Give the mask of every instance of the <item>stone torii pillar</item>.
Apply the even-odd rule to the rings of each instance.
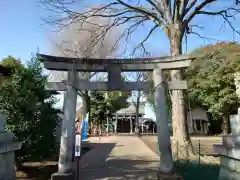
[[[58,172],[52,175],[52,180],[57,180],[61,178],[63,180],[73,179],[73,171],[72,173],[73,168],[72,157],[73,151],[73,147],[75,139],[73,131],[75,131],[76,106],[77,98],[77,89],[73,86],[75,83],[77,75],[77,72],[74,70],[68,72],[68,83],[66,86],[66,93],[64,99],[64,118],[62,124],[61,142],[60,147],[59,159],[58,168]]]
[[[167,108],[165,84],[162,70],[160,69],[154,69],[153,72],[153,78],[155,91],[155,95],[156,115],[156,120],[158,136],[159,147],[160,155],[160,171],[164,173],[169,173],[173,171],[173,161],[171,147],[170,138],[170,134],[168,124],[169,117],[168,116]]]
[[[168,123],[169,118],[167,106],[166,91],[166,83],[164,80],[163,70],[158,68],[153,70],[153,79],[155,91],[154,97],[155,95],[156,116],[156,120],[158,136],[158,141],[160,156],[160,164],[158,176],[158,180],[182,180],[182,177],[177,175],[173,174],[174,170],[174,166],[171,147],[170,135]]]

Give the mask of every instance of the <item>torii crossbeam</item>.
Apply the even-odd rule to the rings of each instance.
[[[74,68],[74,71],[97,72],[108,72],[108,82],[92,82],[85,80],[78,80],[73,84],[77,89],[86,90],[95,90],[108,91],[117,90],[124,91],[135,90],[148,91],[154,88],[152,81],[146,82],[124,82],[121,78],[121,72],[125,72],[148,71],[153,71],[153,69],[161,69],[166,70],[182,68],[190,66],[191,61],[191,57],[187,56],[182,56],[174,58],[172,57],[147,58],[125,59],[94,59],[74,58],[58,57],[46,55],[38,54],[38,59],[44,63],[44,67],[49,70],[66,71],[72,71]],[[46,85],[46,90],[59,91],[65,91],[66,87],[67,81],[62,82],[48,82]],[[176,89],[186,89],[187,85],[186,81],[175,81],[167,82],[169,90]]]

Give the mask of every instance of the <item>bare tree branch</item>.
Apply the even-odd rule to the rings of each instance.
[[[92,57],[105,58],[112,54],[116,51],[117,47],[115,43],[119,37],[115,28],[110,29],[107,34],[105,34],[104,38],[100,39],[98,38],[105,29],[112,23],[103,17],[95,17],[88,20],[93,23],[87,23],[79,21],[69,26],[64,27],[55,40],[58,41],[53,43],[53,51],[58,55],[72,57]],[[52,71],[52,79],[59,81],[67,79],[67,73],[56,71]],[[79,77],[84,78],[90,80],[97,73],[79,73]],[[103,25],[100,28],[96,22]],[[81,96],[85,94],[80,91]]]
[[[190,0],[181,0],[180,3],[179,16],[182,21],[184,16],[184,15],[187,5],[189,1]]]
[[[155,2],[156,5],[160,8],[163,15],[163,19],[168,23],[173,23],[171,11],[171,4],[169,0],[160,1],[158,0],[148,0],[154,2]]]
[[[174,3],[174,14],[173,18],[174,22],[177,22],[180,18],[179,14],[180,10],[180,1],[179,0],[175,0]]]
[[[194,9],[190,14],[188,18],[187,17],[186,21],[189,22],[194,18],[196,14],[198,14],[199,11],[209,4],[210,4],[216,1],[217,0],[204,0],[204,1],[194,8]]]
[[[215,12],[203,11],[198,11],[197,14],[200,14],[214,16],[218,16],[222,17],[225,22],[227,22],[227,23],[234,32],[240,35],[240,31],[235,28],[230,21],[229,18],[234,18],[234,16],[238,13],[240,13],[240,9],[232,8],[229,8]]]
[[[164,20],[164,14],[161,8],[162,7],[160,7],[156,4],[157,3],[151,0],[146,0],[151,6],[157,10],[160,15],[161,19]],[[166,23],[166,22],[165,21],[165,23]]]
[[[154,21],[154,22],[160,26],[162,26],[162,22],[163,23],[156,14],[156,13],[150,11],[152,10],[148,9],[147,9],[143,7],[139,7],[133,6],[129,4],[128,4],[121,0],[117,0],[118,2],[128,8],[133,10],[134,11],[138,12],[145,15],[150,19]]]
[[[160,26],[156,25],[155,26],[151,28],[151,29],[145,38],[134,48],[133,53],[134,55],[136,51],[139,47],[142,47],[145,52],[144,44],[149,38],[152,34],[154,31],[155,30]]]
[[[183,17],[188,14],[188,13],[196,4],[198,0],[191,0],[191,2],[187,4],[187,5],[184,12],[184,16]]]
[[[201,35],[197,32],[194,31],[194,28],[196,28],[200,30],[203,30],[205,28],[202,26],[198,25],[194,24],[196,25],[189,25],[188,30],[187,29],[186,34],[191,34],[196,35],[204,41],[205,44],[205,40],[215,40],[216,42],[216,39],[208,38]]]
[[[174,27],[170,24],[182,22],[185,27],[183,27],[182,31],[189,26],[190,21],[198,14],[204,14],[205,11],[201,10],[208,5],[217,1],[215,0],[152,0],[144,0],[153,8],[151,9],[140,5],[140,0],[134,2],[134,4],[131,4],[125,0],[112,0],[111,2],[100,7],[92,7],[91,9],[84,12],[76,12],[69,8],[68,6],[79,3],[81,2],[74,0],[39,0],[46,4],[50,4],[54,10],[59,10],[56,12],[63,12],[69,16],[62,18],[55,22],[62,26],[65,24],[66,26],[76,22],[81,21],[85,23],[91,23],[88,19],[92,17],[101,17],[110,19],[114,19],[112,25],[105,29],[106,34],[111,27],[127,24],[131,21],[135,21],[138,22],[143,21],[137,18],[140,17],[145,20],[143,22],[148,21],[144,17],[153,22],[160,27],[164,29]],[[226,20],[227,16],[222,16],[223,19],[229,24],[232,29],[234,29],[230,22],[231,21]],[[98,40],[105,38],[102,32],[102,34]],[[71,21],[61,23],[62,21],[66,21],[70,17]],[[131,36],[125,34],[122,38]],[[141,24],[140,22],[135,24]],[[135,45],[139,47],[139,45]],[[210,15],[210,13],[207,14]],[[98,26],[101,27],[101,25]],[[236,30],[233,31],[236,32]]]

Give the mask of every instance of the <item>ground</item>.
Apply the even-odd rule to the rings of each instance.
[[[110,136],[108,137],[101,137],[99,141],[97,137],[92,137],[89,139],[91,143],[89,143],[92,148],[90,151],[84,154],[80,162],[79,172],[81,179],[88,180],[92,180],[96,179],[100,180],[137,179],[156,179],[159,163],[159,158],[156,152],[156,141],[154,145],[154,137],[141,137],[141,139],[135,136]],[[185,180],[211,179],[212,180],[217,179],[218,175],[219,167],[218,165],[209,165],[203,164],[199,165],[185,164],[176,163],[176,171],[183,176]],[[39,180],[48,179],[52,173],[57,171],[57,161],[45,161],[47,162],[25,164],[25,173],[27,177],[23,177],[22,173],[18,171],[18,179],[25,180]],[[211,141],[211,142],[203,140],[208,147],[209,147],[218,140]]]
[[[49,179],[53,173],[57,172],[58,158],[58,156],[54,156],[56,157],[49,158],[44,160],[45,161],[37,162],[27,162],[23,164],[23,167],[17,171],[17,179],[20,180],[45,180]],[[90,150],[89,148],[86,148],[82,149],[82,154],[84,154]]]
[[[92,143],[93,142],[98,144],[83,157],[81,161],[80,170],[81,178],[85,180],[92,180],[96,179],[101,180],[115,180],[122,179],[120,180],[143,179],[150,179],[154,180],[157,176],[157,172],[159,164],[159,157],[153,152],[136,136],[110,136],[108,137],[102,137],[100,141],[98,141],[98,138],[91,138]]]
[[[32,162],[24,163],[23,167],[17,171],[17,180],[47,180],[51,175],[51,174],[56,172],[57,170],[57,161],[51,160],[45,160],[47,161],[39,162]]]

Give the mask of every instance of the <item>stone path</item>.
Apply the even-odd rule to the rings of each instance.
[[[152,180],[157,179],[157,170],[159,166],[159,157],[146,146],[138,137],[132,136],[110,136],[108,137],[103,137],[99,140],[95,137],[89,139],[90,142],[94,143],[94,148],[87,153],[83,156],[80,162],[79,172],[80,176],[79,180],[143,180]]]

